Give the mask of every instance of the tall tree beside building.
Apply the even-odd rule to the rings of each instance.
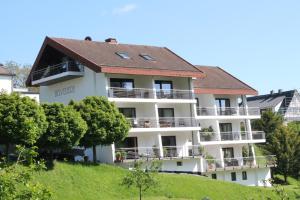
[[[48,124],[47,131],[42,135],[38,141],[38,146],[41,148],[52,151],[54,149],[61,149],[63,150],[70,149],[74,146],[78,145],[81,138],[83,137],[87,130],[87,126],[85,121],[82,118],[80,114],[74,108],[70,106],[66,106],[60,103],[55,103],[51,104],[43,104],[42,106],[44,110]]]
[[[284,176],[284,180],[287,184],[287,177],[290,175],[294,176],[298,176],[299,174],[299,170],[300,148],[300,137],[298,133],[297,133],[291,128],[287,126],[280,126],[282,127],[278,128],[270,138],[270,142],[267,147],[269,151],[275,154],[277,159],[277,171],[283,175]]]
[[[19,144],[31,146],[35,144],[39,137],[45,132],[47,128],[47,124],[45,115],[43,109],[33,100],[28,97],[20,97],[17,93],[8,94],[2,93],[0,96],[0,143],[6,145],[6,155],[8,154],[9,144]]]
[[[114,104],[108,101],[106,97],[90,96],[92,97],[87,97],[81,101],[77,103],[71,102],[69,103],[78,111],[79,111],[82,117],[86,122],[88,126],[88,130],[84,136],[80,141],[80,144],[85,147],[93,147],[93,161],[96,162],[96,145],[109,145],[115,142],[119,141],[124,140],[127,135],[130,128],[130,124],[126,118],[122,115]]]
[[[281,115],[275,113],[270,110],[266,110],[268,111],[263,112],[261,116],[261,119],[255,120],[252,123],[252,128],[257,130],[261,130],[265,132],[266,136],[267,144],[270,140],[270,136],[279,128],[283,125],[283,119]]]

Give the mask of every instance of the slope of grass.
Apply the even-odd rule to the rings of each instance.
[[[121,168],[108,165],[92,165],[88,166],[79,164],[59,163],[55,163],[54,169],[44,172],[39,172],[34,175],[34,179],[47,185],[53,192],[54,199],[75,200],[87,199],[88,200],[101,200],[138,199],[138,194],[136,189],[132,188],[129,189],[119,184],[124,176],[128,171]],[[273,199],[279,199],[274,192],[273,189],[252,187],[247,187],[231,183],[217,181],[202,177],[190,175],[159,174],[157,178],[160,181],[158,187],[147,192],[144,199],[150,200],[159,199],[203,199],[205,196],[215,200],[220,199],[224,200],[239,199],[267,199],[267,197]],[[292,199],[296,198],[292,190],[290,193]]]

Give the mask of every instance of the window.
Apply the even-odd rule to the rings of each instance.
[[[172,81],[168,81],[156,80],[155,83],[155,88],[157,91],[164,90],[169,90],[173,89],[173,86]]]
[[[117,52],[115,53],[123,59],[130,59],[129,55],[125,52]]]
[[[141,57],[148,61],[155,61],[155,59],[149,55],[145,54],[140,54]]]
[[[136,109],[134,108],[119,108],[119,111],[127,118],[136,118]]]
[[[180,160],[178,163],[177,161],[177,166],[183,166],[183,164]]]
[[[217,179],[217,174],[213,174],[211,175],[212,179]]]
[[[230,123],[220,123],[219,126],[221,134],[221,139],[222,141],[226,141],[235,139],[239,139],[239,135],[237,134],[234,135],[232,132],[232,124]]]
[[[163,153],[165,157],[177,157],[176,139],[176,136],[162,136],[161,139],[162,139]]]
[[[174,108],[158,108],[159,117],[162,118],[174,118]]]
[[[234,158],[234,149],[232,148],[222,148],[223,153],[223,157],[226,159],[227,158]]]
[[[173,97],[172,92],[173,86],[172,81],[166,81],[160,80],[156,80],[155,82],[155,86],[157,98],[161,99],[162,98],[171,98]]]
[[[200,106],[199,102],[199,98],[195,98],[196,100],[196,105],[198,109]]]
[[[230,99],[226,99],[218,98],[214,101],[216,102],[216,106],[220,108],[225,108],[228,107],[226,108],[230,107]]]
[[[110,81],[110,86],[112,87],[123,88],[130,89],[134,88],[134,80],[132,79],[125,79],[111,78]]]
[[[236,172],[232,172],[231,175],[231,179],[232,181],[236,181]]]
[[[248,172],[244,171],[242,173],[242,180],[247,180],[247,173]]]

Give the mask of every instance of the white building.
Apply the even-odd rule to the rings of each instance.
[[[150,161],[156,159],[162,160],[162,171],[171,172],[181,172],[201,174],[222,180],[231,181],[247,185],[263,185],[263,180],[270,179],[270,168],[274,163],[271,157],[256,157],[253,147],[254,143],[265,143],[264,132],[252,132],[250,120],[260,118],[258,109],[247,107],[246,94],[258,94],[255,90],[219,68],[194,66],[166,48],[149,46],[119,44],[116,40],[111,38],[103,42],[94,42],[89,39],[79,40],[52,38],[47,37],[39,53],[27,82],[31,86],[40,86],[40,102],[61,102],[67,104],[71,100],[79,100],[85,97],[94,95],[107,96],[110,101],[115,103],[123,114],[131,121],[132,127],[126,140],[109,146],[97,148],[98,161],[102,162],[113,163],[121,159],[117,156],[122,152],[126,152],[121,164],[130,166],[135,160],[141,160]]]
[[[13,89],[12,80],[12,79],[14,75],[9,72],[8,70],[3,67],[3,65],[0,65],[0,92],[2,92],[11,93]]]
[[[270,110],[283,116],[285,122],[298,121],[300,121],[300,95],[298,91],[296,90],[292,90],[286,91],[278,90],[277,94],[276,92],[272,91],[268,94],[250,97],[247,98],[248,102],[249,105],[254,106],[260,108],[260,112],[262,112],[269,109]]]
[[[15,75],[11,73],[2,65],[0,65],[0,92],[4,92],[9,94],[9,93],[13,92],[17,92],[18,93],[22,96],[26,96],[39,102],[39,93],[30,91],[26,88],[14,88],[13,85],[13,78]]]

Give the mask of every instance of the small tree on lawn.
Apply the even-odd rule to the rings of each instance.
[[[41,184],[36,181],[32,181],[32,173],[45,169],[45,166],[43,162],[36,162],[35,159],[37,157],[36,148],[26,148],[22,146],[17,145],[17,149],[18,157],[16,162],[8,162],[4,159],[2,161],[0,157],[0,200],[14,200],[18,199],[27,200],[50,200],[52,195],[48,188]],[[20,165],[27,165],[25,166],[18,166]]]
[[[130,124],[126,118],[122,115],[114,104],[108,101],[107,97],[100,97],[93,96],[87,97],[78,103],[70,102],[70,104],[78,111],[79,111],[82,117],[86,122],[88,126],[88,130],[84,136],[80,141],[80,144],[85,147],[93,147],[93,161],[96,162],[96,145],[109,145],[115,142],[124,140],[130,128]]]
[[[296,171],[294,170],[298,170],[297,167],[299,161],[300,141],[300,136],[292,129],[288,127],[284,126],[282,126],[272,135],[270,144],[267,146],[268,150],[276,155],[277,161],[277,169],[279,173],[283,174],[285,183],[287,183],[287,179],[288,175],[295,175]]]
[[[1,93],[0,96],[0,142],[6,146],[6,154],[8,157],[9,144],[19,144],[31,146],[36,143],[37,139],[44,133],[47,127],[46,118],[43,109],[39,106],[37,102],[33,100],[28,97],[21,97],[15,93],[10,94]]]
[[[87,130],[87,126],[85,121],[82,118],[80,114],[74,108],[70,106],[66,106],[60,103],[54,103],[52,104],[43,104],[42,106],[44,110],[48,124],[47,130],[41,137],[38,142],[39,148],[44,148],[49,149],[52,155],[52,149],[70,149],[73,147],[78,145],[81,138],[83,137]]]
[[[142,198],[142,193],[146,191],[152,187],[155,187],[158,183],[158,182],[155,178],[155,174],[157,173],[161,166],[161,162],[152,162],[149,171],[148,169],[144,170],[142,167],[143,163],[141,162],[137,162],[132,170],[124,177],[122,181],[122,185],[129,187],[127,188],[134,187],[138,188],[139,194],[139,199],[141,200]]]

